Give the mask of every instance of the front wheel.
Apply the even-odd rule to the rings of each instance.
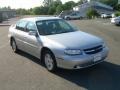
[[[57,68],[55,56],[49,51],[46,51],[44,54],[44,63],[48,71],[52,72],[56,70]]]
[[[14,39],[11,40],[11,44],[12,50],[16,53],[18,51],[16,43]]]

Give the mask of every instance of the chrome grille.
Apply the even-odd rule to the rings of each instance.
[[[100,45],[98,46],[86,49],[84,49],[84,52],[87,54],[95,54],[101,52],[103,49],[102,45]]]

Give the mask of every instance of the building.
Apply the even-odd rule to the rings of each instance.
[[[83,4],[73,7],[73,11],[75,11],[79,12],[79,13],[82,17],[86,17],[87,10],[90,8],[92,8],[96,10],[99,14],[104,14],[102,13],[107,14],[112,14],[113,12],[113,8],[110,6],[99,2],[99,0],[86,0],[88,1],[84,0],[86,1],[82,0],[86,3],[83,3]]]
[[[8,19],[13,17],[16,16],[16,11],[14,10],[0,10],[1,15],[3,19],[4,21],[4,19]]]

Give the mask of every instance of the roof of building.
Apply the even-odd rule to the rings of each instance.
[[[74,7],[88,7],[89,5],[92,6],[97,6],[107,8],[112,10],[114,9],[110,6],[97,1],[89,1],[91,2],[86,2],[80,5]]]
[[[0,12],[16,12],[16,10],[0,10]]]

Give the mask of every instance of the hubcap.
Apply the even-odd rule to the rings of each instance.
[[[48,54],[46,54],[45,57],[45,64],[48,70],[52,70],[53,68],[53,61],[52,57]]]
[[[16,45],[14,40],[12,43],[12,48],[14,52],[16,49]]]

